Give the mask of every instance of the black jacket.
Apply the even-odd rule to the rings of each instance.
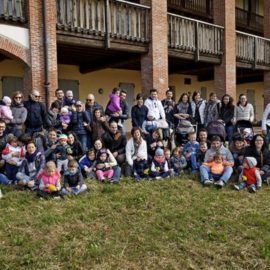
[[[28,128],[37,128],[42,127],[45,123],[45,117],[46,113],[45,106],[43,103],[34,101],[30,99],[29,101],[24,102],[24,106],[27,110],[27,117],[25,122],[25,126]]]
[[[138,127],[142,128],[142,126],[143,122],[147,119],[148,109],[145,105],[142,105],[140,108],[138,105],[134,105],[136,106],[133,106],[131,111],[132,125],[134,127]]]
[[[233,106],[227,107],[222,106],[220,109],[219,114],[219,118],[223,120],[225,122],[226,126],[228,126],[232,125],[232,120],[234,116],[234,104]]]
[[[254,157],[257,161],[257,165],[256,167],[266,172],[270,169],[270,152],[266,149],[263,150],[261,154],[258,153],[255,147],[250,146],[246,148],[244,155],[244,157]]]
[[[103,141],[105,147],[109,149],[112,153],[116,152],[119,154],[124,154],[125,152],[126,141],[126,137],[119,132],[115,133],[117,134],[113,134],[110,132],[105,132],[102,137],[102,141]]]

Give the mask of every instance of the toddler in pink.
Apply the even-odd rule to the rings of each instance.
[[[96,175],[98,180],[100,181],[104,181],[106,177],[107,177],[110,182],[112,177],[113,177],[114,172],[113,170],[109,165],[109,156],[106,149],[101,149],[98,154],[97,158],[96,167]]]
[[[6,124],[10,123],[13,118],[12,112],[11,109],[11,100],[8,96],[4,96],[2,100],[2,105],[0,105],[0,119],[6,123]]]
[[[121,114],[122,112],[120,104],[120,90],[118,88],[114,88],[112,92],[109,96],[110,100],[108,107],[109,111],[113,113],[117,113]]]

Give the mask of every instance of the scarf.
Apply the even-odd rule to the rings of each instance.
[[[180,102],[177,106],[178,113],[182,113],[187,114],[189,106],[189,103],[187,102],[188,103]]]
[[[34,162],[35,159],[38,153],[39,153],[37,149],[33,154],[29,154],[27,151],[25,157],[28,162],[30,163]]]
[[[137,156],[139,148],[142,142],[142,138],[140,138],[139,141],[132,140],[134,141],[134,147],[135,149],[134,156]]]

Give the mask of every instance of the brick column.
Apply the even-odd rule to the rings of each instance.
[[[214,67],[214,89],[220,99],[225,93],[230,94],[236,101],[236,53],[235,49],[236,39],[236,35],[235,30],[236,26],[235,19],[235,0],[214,0],[213,3],[213,7],[214,23],[219,25],[224,26],[224,54],[222,58],[222,64]]]
[[[159,92],[159,98],[163,98],[168,87],[168,49],[167,16],[167,1],[153,0],[141,0],[141,4],[151,5],[150,20],[150,37],[149,52],[141,57],[141,76],[143,92],[147,97],[149,94],[149,90],[153,88],[157,89]]]
[[[264,37],[269,38],[270,38],[270,1],[266,0],[264,0]],[[269,102],[270,104],[270,71],[265,71],[264,74],[264,108]]]
[[[31,93],[32,89],[41,91],[42,98],[45,102],[45,90],[44,86],[45,80],[45,68],[44,49],[43,26],[42,1],[28,0],[27,11],[29,29],[30,49],[30,68],[25,68],[24,83],[24,88],[25,94]],[[56,28],[56,0],[45,0],[47,17],[46,20],[47,24],[48,50],[48,77],[49,87],[48,96],[50,103],[54,98],[54,92],[58,85],[57,60]]]

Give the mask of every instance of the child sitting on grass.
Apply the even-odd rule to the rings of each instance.
[[[258,187],[259,189],[262,185],[262,181],[261,176],[259,172],[256,167],[257,166],[257,162],[255,158],[251,157],[246,157],[243,162],[243,167],[242,171],[239,176],[239,184],[233,186],[238,191],[247,187],[249,191],[249,192],[255,193]]]
[[[76,160],[70,160],[68,163],[68,167],[64,174],[64,187],[62,190],[61,194],[66,195],[74,194],[77,195],[87,190],[87,187],[84,181],[83,177],[79,168],[79,166]]]
[[[98,152],[97,156],[96,167],[96,176],[99,181],[104,182],[106,177],[107,177],[110,182],[113,176],[114,172],[112,168],[109,164],[109,154],[107,153],[107,149],[102,149]]]
[[[178,147],[177,147],[173,150],[172,155],[169,161],[169,167],[173,169],[173,175],[175,176],[179,176],[183,171],[186,168],[187,164],[185,157],[183,156],[180,148]]]
[[[230,145],[229,148],[233,156],[234,160],[235,169],[239,172],[241,171],[243,162],[244,156],[245,151],[246,143],[244,139],[240,134],[236,134],[235,136],[234,134],[233,140]]]
[[[56,164],[52,161],[50,161],[46,163],[45,167],[40,173],[37,178],[38,178],[39,182],[38,192],[38,196],[42,198],[58,197],[59,199],[61,187],[60,180],[60,174],[56,168]]]
[[[89,149],[86,154],[79,160],[79,165],[83,174],[85,177],[94,178],[96,177],[95,171],[96,159],[95,150],[93,149]]]
[[[166,178],[170,177],[170,172],[169,168],[168,163],[164,155],[164,153],[163,149],[159,148],[155,151],[155,155],[152,161],[151,167],[151,171],[150,173],[153,178],[157,179]]]
[[[201,141],[199,144],[199,148],[196,154],[191,155],[191,163],[192,173],[198,173],[200,167],[204,161],[205,155],[208,149],[207,142],[205,141]]]
[[[188,163],[188,167],[191,167],[191,159],[192,155],[196,155],[199,148],[199,144],[196,140],[196,132],[192,132],[188,134],[188,141],[184,146],[183,150],[183,154],[186,159]]]

